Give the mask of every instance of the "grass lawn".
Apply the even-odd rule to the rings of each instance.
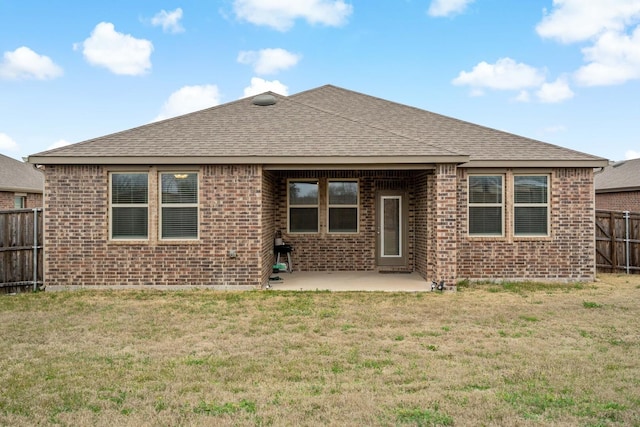
[[[0,297],[0,425],[132,425],[405,425],[438,426],[496,425],[521,426],[560,425],[601,426],[640,426],[640,276],[602,275],[597,283],[576,285],[492,284],[460,286],[458,293],[330,293],[326,292],[106,291],[47,292]]]

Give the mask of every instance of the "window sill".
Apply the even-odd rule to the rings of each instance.
[[[111,245],[120,246],[138,246],[145,245],[143,246],[156,245],[170,246],[173,245],[198,245],[203,242],[199,239],[189,239],[161,240],[153,240],[149,239],[147,240],[108,240],[107,244]]]
[[[150,241],[149,239],[132,239],[128,240],[124,239],[110,239],[106,242],[109,244],[118,245],[147,245],[151,242]]]
[[[515,241],[551,241],[552,237],[548,235],[540,235],[536,236],[532,235],[530,236],[514,236],[513,239]]]
[[[470,236],[466,235],[466,240],[470,242],[511,242],[509,243],[518,242],[530,242],[534,241],[541,242],[549,242],[553,240],[552,236]]]
[[[157,239],[156,244],[161,245],[196,245],[201,243],[201,239],[164,239],[162,240],[158,240]]]

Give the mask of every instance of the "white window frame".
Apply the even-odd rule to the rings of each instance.
[[[467,184],[467,233],[469,237],[492,237],[497,238],[505,236],[505,209],[506,201],[505,184],[506,178],[505,174],[499,173],[486,173],[484,174],[474,173],[468,175]],[[501,234],[484,234],[476,233],[472,234],[470,229],[471,217],[471,208],[476,207],[501,207]],[[499,177],[501,178],[501,203],[471,203],[471,178],[480,176]]]
[[[23,209],[27,208],[27,194],[25,193],[14,193],[14,208],[17,209]],[[20,205],[22,206],[18,207],[16,206],[16,202],[20,199]]]
[[[513,201],[513,231],[514,237],[546,237],[550,236],[550,196],[551,189],[550,185],[551,181],[551,176],[548,174],[518,173],[513,175],[513,183],[512,187]],[[515,212],[518,207],[529,207],[546,208],[546,234],[520,234],[516,233],[516,226],[515,222],[516,216]],[[531,177],[543,176],[547,178],[546,195],[546,199],[545,203],[516,203],[516,177],[524,177],[522,176]]]
[[[382,258],[400,258],[404,257],[404,226],[405,228],[403,206],[404,202],[404,195],[399,195],[396,194],[392,195],[380,195],[380,204],[379,208],[380,214],[380,252],[379,256]],[[384,204],[385,200],[398,200],[398,255],[388,255],[384,253],[385,251],[385,213]]]
[[[200,240],[200,206],[199,208],[200,197],[199,193],[200,189],[200,175],[197,171],[189,170],[163,171],[158,171],[158,239],[162,241]],[[163,237],[163,221],[162,217],[164,208],[185,208],[183,207],[196,208],[196,237]],[[162,175],[187,175],[192,174],[196,175],[196,202],[192,203],[163,203],[162,196],[163,196],[162,181]]]
[[[359,215],[360,211],[359,207],[360,201],[360,183],[358,179],[343,179],[333,178],[327,180],[326,196],[327,206],[326,210],[327,220],[327,232],[330,234],[357,234],[360,230],[360,219]],[[331,231],[330,216],[330,212],[331,208],[356,208],[356,231]],[[355,182],[357,185],[356,204],[330,204],[330,186],[332,182]]]
[[[109,240],[116,241],[148,241],[150,234],[150,213],[149,209],[150,189],[150,173],[145,171],[111,171],[109,174],[109,189],[108,193],[109,203]],[[147,212],[147,224],[146,237],[113,237],[113,228],[114,208],[127,208],[125,207],[146,208]],[[112,179],[114,174],[121,175],[145,175],[147,178],[147,203],[133,203],[127,204],[113,203],[112,199],[113,189],[113,181]]]
[[[318,234],[320,231],[320,201],[321,187],[319,179],[293,179],[287,179],[287,232],[291,234]],[[290,214],[292,208],[315,208],[317,211],[317,218],[316,231],[292,231],[291,228]],[[318,189],[317,194],[317,201],[316,205],[310,204],[291,205],[290,194],[290,185],[295,182],[306,183],[315,183]]]

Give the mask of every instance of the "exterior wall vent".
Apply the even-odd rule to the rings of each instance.
[[[276,104],[277,100],[276,97],[270,94],[262,94],[254,97],[252,101],[253,105],[263,106],[267,106]]]

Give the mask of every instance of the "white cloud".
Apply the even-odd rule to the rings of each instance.
[[[465,85],[471,87],[471,96],[482,96],[485,89],[519,91],[513,99],[518,102],[531,102],[531,95],[528,89],[537,88],[536,95],[539,101],[545,103],[557,103],[571,98],[575,95],[568,84],[566,75],[551,83],[545,82],[545,71],[522,63],[518,63],[509,57],[500,59],[494,64],[490,64],[484,61],[479,63],[469,72],[463,71],[451,82],[455,85]]]
[[[553,0],[553,6],[551,12],[544,11],[544,16],[541,22],[536,26],[536,30],[541,37],[555,39],[564,43],[569,43],[588,40],[604,32],[612,31],[619,32],[624,31],[626,27],[640,20],[640,3],[636,0],[588,0],[588,7],[584,0]]]
[[[280,48],[271,48],[258,51],[241,51],[237,59],[240,63],[253,66],[254,72],[261,75],[270,74],[274,74],[278,72],[295,66],[299,61],[301,56]]]
[[[525,90],[521,90],[515,99],[516,101],[521,102],[530,102],[530,96],[529,91]]]
[[[90,37],[85,40],[82,44],[84,57],[90,64],[105,67],[115,74],[124,75],[139,75],[144,74],[150,70],[151,66],[150,56],[153,50],[153,45],[150,41],[143,39],[137,39],[130,35],[116,32],[113,23],[101,22],[94,29]]]
[[[465,10],[468,5],[475,0],[432,0],[427,13],[431,16],[438,17],[443,17],[461,13]]]
[[[640,17],[640,0],[589,0],[589,5],[585,7],[585,0],[554,0],[552,10],[545,13],[541,22],[537,25],[536,30],[541,37],[554,39],[563,43],[588,42],[590,46],[582,48],[585,64],[575,72],[573,77],[578,84],[588,86],[623,84],[629,80],[640,79]]]
[[[475,89],[482,88],[486,88],[498,90],[520,90],[525,88],[539,86],[544,82],[544,72],[528,65],[521,63],[516,63],[512,58],[500,58],[494,65],[483,61],[476,65],[470,72],[463,71],[451,82],[456,85],[466,85]]]
[[[256,77],[251,78],[251,85],[245,88],[243,97],[247,97],[255,95],[269,91],[283,95],[288,96],[288,87],[277,80],[269,81]]]
[[[0,133],[0,150],[4,150],[16,152],[19,148],[17,143],[8,135],[4,133]]]
[[[633,32],[631,36],[613,32],[604,33],[593,46],[585,48],[582,51],[588,64],[577,70],[574,77],[578,83],[588,86],[622,84],[629,80],[640,79],[640,25]]]
[[[28,47],[22,46],[11,52],[9,51],[4,53],[4,58],[0,65],[0,78],[11,79],[30,79],[30,78],[42,80],[51,79],[61,76],[64,71],[48,57],[43,55],[39,55]]]
[[[49,150],[59,148],[70,145],[71,143],[63,139],[61,139],[52,144],[47,148]]]
[[[628,160],[633,159],[640,158],[640,151],[634,150],[627,150],[625,153],[625,159]]]
[[[154,26],[161,26],[164,32],[173,33],[177,33],[184,32],[184,29],[180,23],[180,21],[183,15],[183,12],[181,8],[177,8],[176,10],[168,12],[163,9],[159,12],[152,18],[151,23]]]
[[[267,26],[280,31],[287,31],[293,26],[296,19],[303,19],[312,24],[320,24],[328,26],[340,26],[345,24],[353,9],[352,5],[348,4],[343,0],[234,0],[234,11],[237,17],[257,25]]]
[[[168,99],[164,104],[160,113],[153,121],[161,120],[185,114],[214,106],[219,105],[221,98],[217,85],[196,85],[194,86],[185,86],[170,95]]]
[[[541,102],[546,103],[558,103],[573,98],[574,94],[569,85],[566,78],[558,78],[554,83],[544,83],[536,93],[536,95]]]

